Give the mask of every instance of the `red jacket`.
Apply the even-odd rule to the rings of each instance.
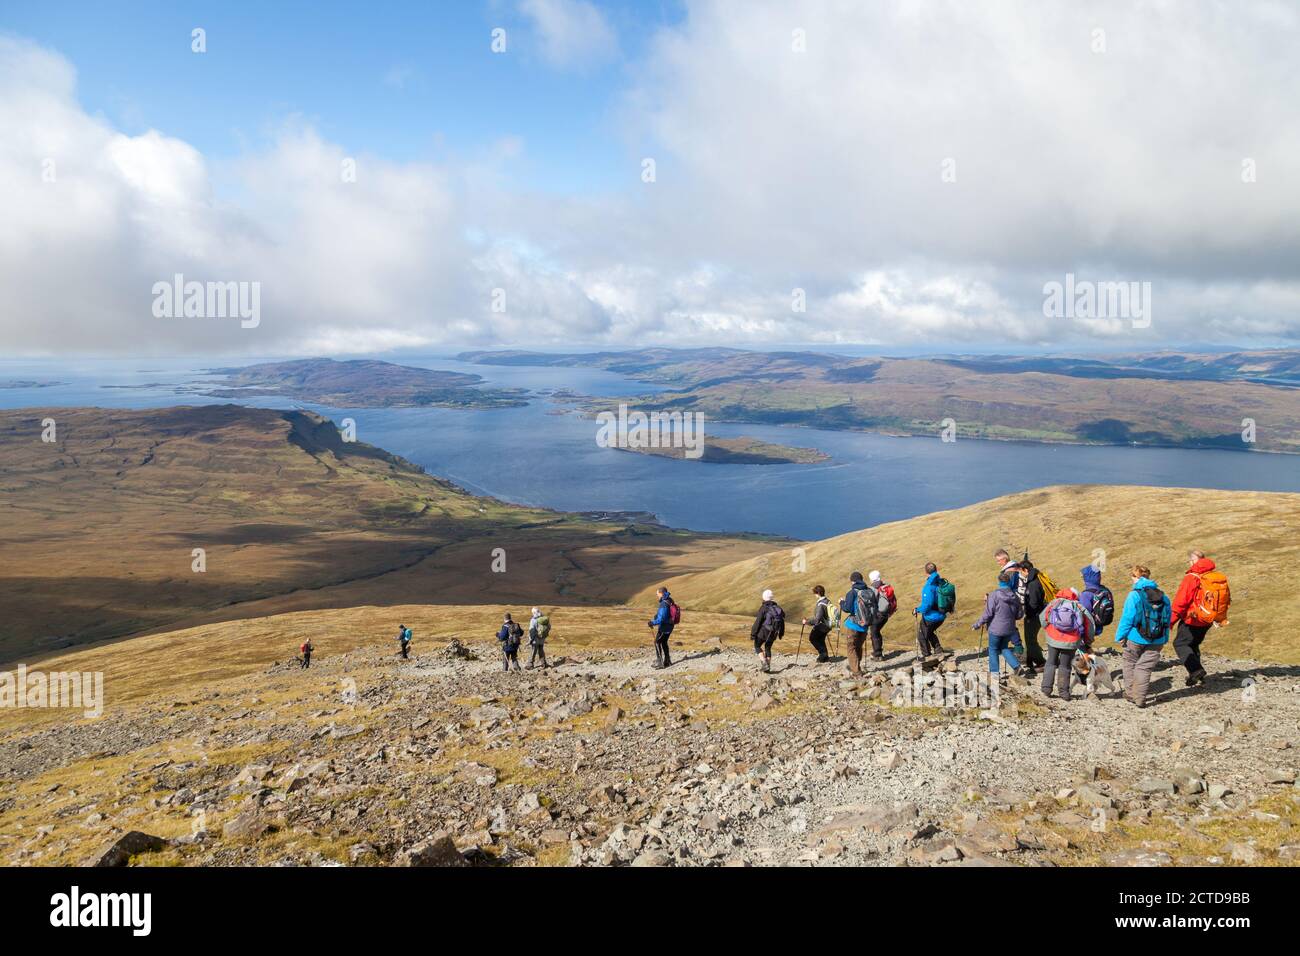
[[[1200,587],[1200,575],[1213,571],[1216,566],[1214,562],[1206,557],[1195,562],[1184,577],[1171,603],[1172,623],[1175,625],[1182,620],[1191,606]]]

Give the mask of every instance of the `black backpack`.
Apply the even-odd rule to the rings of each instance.
[[[773,601],[765,610],[765,617],[759,632],[761,636],[773,638],[782,637],[784,633],[784,610]]]
[[[1141,637],[1149,642],[1163,636],[1170,622],[1164,613],[1165,595],[1160,589],[1154,587],[1143,590],[1144,597],[1139,606],[1136,624],[1136,629]]]
[[[1115,609],[1114,598],[1112,591],[1104,585],[1100,585],[1095,589],[1089,589],[1094,596],[1092,600],[1091,613],[1099,627],[1104,627],[1109,625],[1113,622]]]
[[[868,587],[864,589],[854,589],[854,605],[851,616],[854,622],[865,631],[870,629],[876,623],[879,613],[879,595],[873,588]]]

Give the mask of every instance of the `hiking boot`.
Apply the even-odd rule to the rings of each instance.
[[[870,659],[874,662],[881,662],[884,660],[884,656],[880,654],[872,654]]]
[[[831,659],[825,655],[821,655],[816,658],[816,663],[826,663]]]
[[[530,670],[534,669],[534,666],[531,662],[530,664],[525,666],[525,670]]]
[[[1201,668],[1189,675],[1186,679],[1187,686],[1202,685],[1204,684],[1208,673],[1202,668]]]
[[[661,662],[657,662],[651,665],[651,669],[663,669],[664,666]]]

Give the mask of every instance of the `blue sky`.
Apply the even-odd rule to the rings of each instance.
[[[617,54],[559,70],[544,60],[536,27],[513,3],[419,2],[342,3],[293,1],[204,3],[140,2],[109,3],[7,0],[0,12],[0,28],[60,51],[76,65],[81,103],[130,135],[156,128],[192,144],[210,159],[229,158],[260,144],[285,117],[302,117],[343,148],[400,162],[475,154],[507,136],[520,139],[523,151],[515,171],[523,187],[552,191],[616,189],[637,171],[617,118],[629,64],[637,61],[655,30],[681,20],[681,5],[665,0],[601,3],[600,8],[617,38]],[[491,52],[491,30],[506,29],[507,56]],[[207,53],[191,52],[191,30],[206,29]]]
[[[350,354],[479,347],[806,346],[892,351],[1115,351],[1290,344],[1300,341],[1300,137],[1294,118],[1299,91],[1300,6],[1268,0],[1136,5],[1127,0],[516,0],[366,4],[317,2],[107,3],[0,0],[0,339],[12,354]],[[263,316],[257,324],[160,320],[150,290],[179,273],[198,283],[257,285]],[[1048,289],[1066,284],[1117,307],[1047,310]],[[206,53],[191,52],[193,28],[206,30]],[[496,27],[506,29],[506,53],[490,48]],[[1141,289],[1140,309],[1114,293]]]

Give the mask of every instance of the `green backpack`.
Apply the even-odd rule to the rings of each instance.
[[[955,585],[941,577],[936,586],[937,594],[937,608],[946,615],[955,611],[956,593]]]

